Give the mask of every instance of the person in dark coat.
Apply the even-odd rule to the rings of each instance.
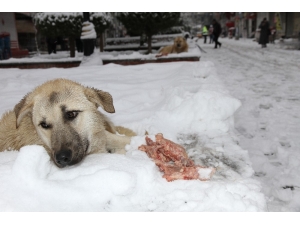
[[[260,30],[260,34],[259,43],[260,44],[262,45],[262,48],[264,48],[268,46],[265,44],[269,43],[269,39],[270,31],[269,23],[265,17],[259,26]]]
[[[47,42],[47,46],[48,52],[49,54],[54,53],[56,54],[56,50],[57,40],[56,38],[48,37],[46,41]]]
[[[83,44],[81,39],[79,38],[81,37],[75,39],[76,44],[76,48],[78,52],[83,52]]]
[[[222,29],[221,30],[221,26],[214,18],[212,22],[213,26],[213,33],[215,45],[214,49],[215,48],[217,48],[218,44],[220,48],[222,44],[218,41],[218,39],[221,33]]]

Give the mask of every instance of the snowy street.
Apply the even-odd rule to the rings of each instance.
[[[201,53],[193,40],[189,40],[189,52],[182,55],[196,54],[201,56],[201,60],[196,62],[151,63],[132,66],[123,66],[111,63],[103,66],[102,59],[109,56],[113,58],[126,57],[131,58],[141,56],[138,52],[95,53],[89,58],[84,59],[79,67],[64,69],[60,68],[38,69],[0,69],[0,115],[11,109],[29,92],[46,81],[58,78],[70,79],[87,87],[91,87],[108,92],[112,95],[116,113],[112,114],[105,112],[100,106],[98,110],[110,118],[113,123],[129,128],[137,134],[125,148],[125,155],[104,153],[87,155],[80,163],[60,169],[53,163],[43,147],[35,145],[27,145],[16,151],[3,150],[0,154],[0,211],[50,211],[145,212],[149,211],[164,212],[215,212],[300,211],[300,117],[298,113],[300,109],[300,50],[283,50],[278,42],[263,49],[255,42],[248,40],[220,39],[222,48],[215,50],[213,44],[203,44],[203,38],[197,42],[205,52]],[[168,182],[151,158],[137,148],[145,143],[145,130],[153,141],[156,133],[162,133],[164,137],[183,146],[187,154],[197,165],[216,168],[216,173],[208,180],[177,180]],[[68,54],[64,51],[57,54],[39,55],[24,60],[40,61],[53,60],[65,60]],[[4,141],[6,136],[0,125],[0,141]],[[11,59],[7,62],[21,62],[23,59]],[[155,58],[155,53],[143,56]],[[76,58],[82,60],[82,54],[77,54]]]
[[[255,174],[256,179],[262,183],[264,195],[265,194],[269,211],[300,211],[300,148],[300,118],[299,114],[300,106],[300,51],[294,50],[287,50],[280,48],[280,43],[270,44],[264,49],[259,45],[251,40],[242,39],[238,40],[224,38],[219,40],[222,44],[221,49],[213,49],[212,44],[203,44],[201,39],[197,41],[203,49],[207,52],[202,54],[201,61],[210,61],[215,64],[219,77],[223,82],[232,96],[238,99],[242,102],[242,106],[235,114],[235,128],[239,138],[239,143],[242,148],[249,151],[250,157]]]

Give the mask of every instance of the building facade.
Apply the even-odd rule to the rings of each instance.
[[[299,37],[300,27],[300,12],[277,12],[279,13],[273,12],[264,12],[266,13],[260,12],[262,13],[256,13],[258,14],[258,18],[259,24],[265,16],[269,21],[271,26],[275,26],[277,31],[277,37],[292,38],[297,38]]]
[[[224,36],[228,36],[232,35],[236,38],[255,38],[255,33],[259,26],[265,16],[270,23],[270,27],[276,27],[277,34],[276,37],[279,38],[299,38],[300,32],[300,12],[215,12],[211,13],[195,13],[198,17],[198,24],[204,24],[208,23],[207,18],[211,19],[214,18],[221,23],[222,31]]]
[[[10,54],[9,52],[10,57],[19,57],[28,56],[30,52],[36,51],[37,49],[36,41],[35,40],[36,30],[32,20],[31,13],[22,12],[18,13],[10,12],[0,12],[0,37],[5,38],[5,39],[9,38],[10,42],[9,49],[10,47]]]

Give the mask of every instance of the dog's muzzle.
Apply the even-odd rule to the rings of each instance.
[[[57,164],[61,167],[66,167],[64,166],[70,165],[72,158],[72,151],[68,149],[64,149],[59,151],[55,154],[55,160]]]

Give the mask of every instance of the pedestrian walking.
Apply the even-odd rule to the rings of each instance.
[[[83,44],[81,39],[79,38],[81,37],[75,39],[76,47],[77,51],[79,52],[83,52]]]
[[[46,40],[47,44],[47,49],[49,54],[53,53],[56,54],[57,38],[49,37],[48,36]]]
[[[204,44],[206,44],[208,33],[207,27],[204,25],[202,29],[202,35],[204,38]]]
[[[213,34],[214,38],[215,46],[214,48],[216,49],[219,44],[219,46],[220,48],[222,44],[218,41],[218,39],[221,33],[222,29],[221,30],[221,26],[214,18],[212,22],[213,26]]]
[[[271,34],[270,30],[269,23],[265,17],[259,26],[260,30],[260,33],[259,44],[261,44],[262,48],[263,48],[267,47],[267,43],[269,43],[269,35]]]
[[[273,44],[275,44],[276,32],[276,27],[274,26],[270,28],[270,33],[271,33],[269,37],[269,42]]]
[[[210,41],[209,42],[210,44],[214,42],[213,33],[213,27],[211,24],[209,28],[209,33]]]

